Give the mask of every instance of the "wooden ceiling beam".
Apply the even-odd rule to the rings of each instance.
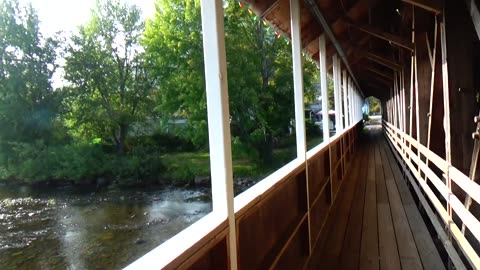
[[[397,46],[408,50],[412,52],[414,51],[414,44],[406,39],[403,38],[392,34],[383,32],[371,26],[367,25],[365,25],[359,26],[353,23],[349,22],[348,23],[351,27],[368,34],[370,35],[389,42]]]
[[[396,71],[400,71],[402,70],[402,66],[396,62],[393,61],[386,58],[370,52],[365,52],[361,53],[365,58],[369,60],[377,63],[384,66]]]
[[[367,77],[369,81],[376,81],[376,82],[386,86],[387,87],[392,87],[393,85],[393,81],[391,81],[385,78],[378,76],[377,76],[371,72],[366,72],[365,68],[361,70],[364,72],[358,73],[357,71],[357,74],[361,74],[361,77]]]
[[[319,26],[315,19],[312,16],[312,20],[302,29],[302,33],[304,33],[304,31],[309,31],[309,32],[308,36],[304,39],[302,41],[302,45],[303,49],[306,49],[311,43],[312,42],[316,40],[317,40],[318,43],[318,37],[323,33],[323,29]]]
[[[368,87],[364,87],[366,90],[366,96],[374,96],[380,99],[385,98],[388,96],[388,90],[387,92],[388,87],[382,84],[380,84],[369,81],[366,82],[362,81],[361,83],[362,85],[366,85]]]
[[[426,10],[432,12],[436,14],[440,14],[442,11],[442,6],[443,8],[442,1],[440,0],[401,0],[401,1],[412,5]]]
[[[332,30],[337,38],[338,38],[348,29],[348,25],[346,24],[346,20],[352,21],[354,22],[361,19],[363,17],[365,17],[371,7],[375,6],[380,0],[358,0],[347,12],[345,16],[342,16],[335,20],[331,25]],[[303,41],[305,45],[304,48],[305,48],[310,46],[312,42],[316,41],[318,37],[323,33],[323,31],[319,31],[318,35],[310,40]],[[320,1],[321,4],[325,1]],[[322,27],[318,26],[320,29]]]
[[[382,77],[388,80],[393,81],[393,75],[387,73],[383,71],[377,69],[370,66],[368,66],[364,68],[366,69],[366,70]]]
[[[260,18],[263,19],[273,10],[278,6],[281,1],[282,0],[277,0],[273,1],[267,1],[267,8],[260,14]]]

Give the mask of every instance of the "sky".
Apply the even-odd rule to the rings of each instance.
[[[91,10],[94,6],[96,0],[20,0],[21,5],[31,2],[33,6],[37,11],[39,16],[39,20],[41,21],[40,28],[44,36],[52,36],[55,32],[60,31],[74,32],[78,26],[89,21]],[[154,4],[155,0],[123,0],[124,2],[136,4],[142,11],[143,17],[150,18],[154,15]]]
[[[46,37],[52,36],[57,32],[61,31],[69,33],[70,32],[76,32],[78,26],[88,22],[91,14],[91,10],[94,6],[96,0],[19,0],[21,5],[31,3],[38,13],[40,24],[40,30],[43,36]],[[155,0],[122,0],[122,1],[135,4],[141,9],[143,18],[151,18],[154,14],[154,4]],[[52,86],[55,89],[66,84],[63,78],[63,68],[59,67],[53,75],[52,80]],[[63,59],[58,59],[58,64],[63,65]]]

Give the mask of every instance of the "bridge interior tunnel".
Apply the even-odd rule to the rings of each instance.
[[[326,36],[326,51],[327,71],[333,73],[333,55],[338,56],[342,61],[342,67],[365,97],[376,96],[381,102],[385,119],[391,122],[443,158],[448,158],[445,147],[444,108],[444,88],[448,96],[449,141],[456,146],[448,149],[452,164],[467,175],[471,167],[474,144],[472,134],[476,129],[473,116],[478,116],[480,76],[478,76],[480,59],[479,26],[474,24],[478,17],[472,19],[472,10],[476,9],[475,1],[434,0],[430,1],[401,0],[391,1],[369,0],[345,0],[341,1],[321,0],[300,0],[301,16],[301,42],[303,50],[315,61],[320,61],[319,37]],[[288,37],[291,33],[289,7],[289,1],[281,0],[247,1],[253,11]]]
[[[480,98],[480,14],[478,10],[478,1],[431,0],[427,1],[411,0],[384,1],[378,0],[346,0],[342,1],[320,0],[300,0],[301,12],[301,42],[303,50],[314,60],[321,63],[322,55],[326,55],[327,71],[334,73],[335,57],[342,59],[341,65],[364,98],[373,96],[379,99],[382,107],[382,118],[463,173],[476,183],[480,177],[477,167],[479,162],[479,127],[478,122]],[[250,7],[261,17],[287,36],[291,34],[289,10],[289,1],[275,0],[250,2]],[[451,190],[466,206],[469,197],[464,190],[452,181]],[[475,201],[470,199],[472,206],[470,210],[476,218],[480,217],[480,207]],[[327,36],[326,49],[322,51],[319,41],[323,36]],[[442,177],[442,172],[430,165],[431,169]],[[443,174],[444,184],[448,181]],[[428,165],[428,158],[422,158]]]
[[[362,127],[359,103],[367,97],[374,96],[380,101],[383,123],[382,137],[387,139],[375,147],[373,172],[385,165],[395,174],[397,164],[400,168],[396,175],[409,183],[414,189],[449,257],[457,269],[480,268],[480,221],[480,208],[476,202],[480,201],[479,173],[477,169],[480,146],[479,114],[480,92],[480,13],[477,7],[479,1],[433,0],[241,0],[258,18],[264,20],[292,42],[298,158],[269,177],[248,199],[231,197],[221,194],[231,206],[228,210],[228,224],[215,227],[220,233],[209,230],[201,240],[210,243],[191,249],[172,260],[175,264],[202,265],[227,264],[233,269],[278,268],[291,269],[298,268],[313,257],[312,251],[319,236],[326,216],[335,211],[332,207],[339,190],[349,187],[351,164],[360,162],[363,142],[358,135]],[[330,73],[335,85],[335,108],[343,108],[343,116],[336,112],[337,122],[345,122],[341,133],[329,139],[327,121],[323,128],[325,143],[307,153],[302,135],[303,97],[301,79],[301,52],[319,64],[322,96],[326,96],[326,73]],[[217,73],[212,73],[211,80],[220,85]],[[222,18],[219,11],[207,13],[218,16],[216,24]],[[213,48],[214,57],[222,54],[221,49]],[[207,2],[202,0],[202,8],[213,8]],[[327,119],[326,98],[322,109]],[[463,230],[463,222],[469,226],[465,236]],[[232,207],[238,201],[243,203],[243,207]],[[155,251],[146,257],[156,259]],[[387,155],[390,148],[396,159]],[[167,250],[168,246],[161,247],[156,252]],[[209,32],[213,37],[218,37],[214,30]],[[217,1],[216,8],[220,9],[221,1]],[[463,253],[463,262],[457,257]]]

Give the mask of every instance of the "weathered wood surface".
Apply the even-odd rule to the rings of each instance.
[[[381,133],[380,128],[370,132],[366,139],[362,143],[353,163],[352,171],[357,179],[347,179],[350,185],[342,185],[339,195],[332,208],[318,243],[313,252],[313,257],[308,266],[309,269],[446,269],[432,238],[422,218],[396,162]]]

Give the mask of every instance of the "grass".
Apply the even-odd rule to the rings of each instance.
[[[161,159],[167,170],[163,177],[175,181],[188,182],[192,180],[197,176],[210,176],[210,157],[208,152],[203,151],[191,152],[169,153],[162,156]],[[274,163],[270,166],[262,165],[257,159],[243,155],[241,156],[234,156],[232,161],[234,177],[248,177],[258,180],[263,178],[284,165],[294,159],[296,155],[296,151],[295,140],[292,145],[284,145],[282,148],[274,149],[273,155]],[[307,138],[307,149],[310,149],[319,144],[324,140],[321,136]]]

